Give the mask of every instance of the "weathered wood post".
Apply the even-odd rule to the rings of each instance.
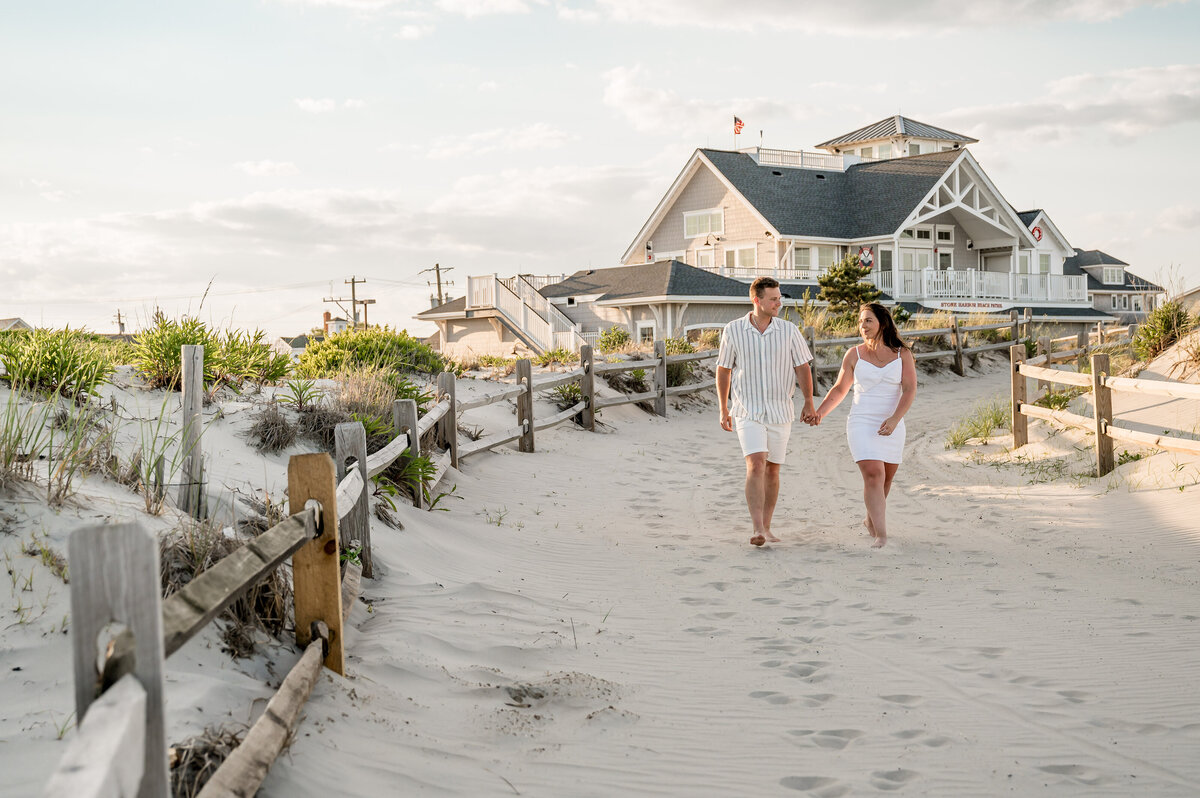
[[[366,578],[374,578],[369,517],[369,491],[370,481],[367,474],[367,447],[365,430],[361,422],[344,422],[335,426],[335,452],[336,478],[339,485],[348,471],[347,460],[352,458],[355,462],[353,468],[358,471],[363,481],[363,490],[358,496],[340,532],[340,541],[345,544],[355,541],[359,542],[363,573]]]
[[[134,648],[133,674],[145,692],[145,712],[144,763],[139,798],[161,798],[170,794],[163,702],[163,665],[165,657],[160,588],[158,544],[155,535],[133,523],[94,526],[73,532],[67,545],[71,575],[71,628],[73,648],[76,718],[81,721],[96,697],[98,636],[112,622],[123,624],[132,635]]]
[[[812,358],[810,362],[811,374],[813,382],[814,392],[818,387],[818,372],[816,356],[816,346],[815,327],[812,325],[807,325],[804,329],[803,334],[809,349],[810,354]]]
[[[517,398],[516,406],[517,410],[518,424],[524,429],[519,441],[519,451],[526,453],[534,453],[533,385],[532,380],[531,361],[527,359],[517,360],[516,373],[518,383],[524,385],[525,389]]]
[[[1019,317],[1018,312],[1016,308],[1012,309],[1010,314],[1011,322],[1011,340],[1013,344],[1020,342]]]
[[[1047,334],[1039,337],[1037,343],[1037,354],[1047,356],[1043,366],[1049,368],[1053,364],[1052,356],[1053,358],[1051,339]],[[1040,396],[1043,391],[1053,391],[1053,384],[1040,380],[1034,380],[1034,394]]]
[[[1076,347],[1079,351],[1076,357],[1076,363],[1079,371],[1083,371],[1083,365],[1086,361],[1086,357],[1089,346],[1089,335],[1087,327],[1083,326],[1077,334]]]
[[[439,434],[440,444],[448,450],[450,459],[450,465],[455,468],[459,468],[457,420],[456,378],[453,372],[444,372],[438,375],[438,392],[448,400],[449,408],[439,423]]]
[[[1026,307],[1024,313],[1025,336],[1028,337],[1032,335],[1032,311],[1030,307]]]
[[[421,455],[418,427],[418,412],[415,400],[394,400],[393,407],[393,428],[395,436],[407,435],[409,439],[409,454],[401,456],[398,461],[403,466],[412,460]],[[417,509],[423,509],[425,501],[423,484],[414,485],[413,507]]]
[[[325,452],[291,456],[288,466],[288,485],[289,513],[294,514],[304,511],[307,500],[315,498],[321,505],[321,535],[293,554],[294,613],[297,643],[303,648],[311,642],[313,621],[322,621],[329,628],[329,650],[324,660],[325,666],[341,675],[345,675],[341,597],[340,552],[338,534],[338,509],[336,505],[337,480],[333,461]]]
[[[1110,365],[1108,354],[1094,354],[1091,359],[1095,433],[1096,440],[1097,476],[1103,476],[1114,469],[1113,439],[1106,434],[1106,427],[1113,419],[1111,393],[1105,382]]]
[[[654,383],[656,394],[654,401],[654,412],[661,417],[665,417],[667,413],[667,365],[666,340],[659,339],[654,342],[654,354],[658,361],[654,374]]]
[[[954,351],[954,370],[960,377],[965,376],[965,370],[962,343],[956,317],[951,319],[951,340]]]
[[[1024,344],[1015,344],[1010,347],[1010,356],[1012,371],[1011,398],[1012,410],[1012,419],[1011,424],[1014,441],[1014,449],[1025,445],[1028,441],[1028,419],[1021,411],[1021,406],[1026,400],[1026,378],[1019,371],[1019,367],[1026,357]]]
[[[184,345],[181,349],[181,387],[183,414],[180,444],[183,457],[182,476],[178,501],[180,509],[198,519],[204,517],[203,498],[203,463],[201,446],[204,364],[204,346]]]
[[[1101,322],[1097,322],[1096,327],[1097,342],[1097,346],[1102,346],[1105,342],[1105,333]]]
[[[585,406],[581,413],[581,422],[583,427],[594,432],[595,428],[595,392],[594,367],[594,355],[592,346],[585,344],[580,347],[580,361],[583,372],[580,383],[581,387],[581,393]]]

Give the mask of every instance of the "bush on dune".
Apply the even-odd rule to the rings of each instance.
[[[387,327],[365,330],[343,330],[309,346],[301,356],[296,368],[297,374],[303,378],[334,377],[338,372],[362,366],[371,366],[390,369],[398,373],[414,373],[435,374],[446,370],[448,364],[438,353],[405,331],[394,331]]]
[[[184,345],[204,346],[204,382],[209,391],[213,391],[225,384],[239,392],[247,381],[259,386],[284,379],[290,370],[290,356],[272,351],[266,340],[266,334],[259,329],[254,332],[227,330],[223,333],[212,330],[198,319],[187,316],[175,321],[158,313],[153,326],[135,336],[133,365],[145,376],[151,387],[160,388],[178,385],[182,377],[181,350]]]
[[[89,395],[96,395],[98,386],[107,382],[115,368],[115,363],[109,350],[95,341],[92,336],[82,331],[67,328],[62,330],[38,330],[10,332],[0,336],[0,360],[5,372],[0,378],[13,385],[76,399]]]
[[[1165,302],[1149,314],[1145,322],[1137,328],[1133,341],[1133,348],[1139,359],[1149,360],[1155,357],[1177,342],[1189,331],[1197,326],[1198,320],[1190,315],[1179,302]]]

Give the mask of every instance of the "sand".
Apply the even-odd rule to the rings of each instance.
[[[1147,455],[1098,480],[1087,475],[1089,437],[1031,422],[1031,446],[1009,454],[1010,435],[947,451],[946,431],[974,402],[1008,395],[1008,369],[995,364],[966,378],[925,374],[908,422],[908,448],[889,503],[889,545],[873,551],[863,526],[859,476],[844,446],[844,404],[819,428],[795,428],[773,528],[783,543],[753,549],[742,493],[743,468],[735,436],[720,431],[711,401],[675,402],[664,420],[632,407],[606,409],[598,434],[566,426],[538,434],[536,453],[520,455],[513,446],[470,458],[441,483],[447,512],[398,509],[403,531],[372,526],[378,578],[367,582],[347,626],[348,677],[326,674],[314,691],[293,745],[269,773],[261,795],[625,796],[859,795],[895,791],[913,795],[1190,796],[1200,793],[1200,598],[1200,459],[1121,446]],[[47,605],[32,621],[0,627],[0,795],[36,795],[64,748],[58,732],[72,710],[69,637],[61,633],[67,590],[18,548],[35,528],[64,549],[69,530],[100,518],[131,518],[167,529],[173,519],[148,519],[125,495],[87,482],[78,506],[51,513],[25,487],[5,495],[0,542],[21,575],[34,573],[34,590],[12,595]],[[239,662],[222,653],[213,627],[167,661],[168,734],[174,743],[210,724],[246,724],[299,655],[286,643]],[[282,492],[287,455],[262,458],[245,444],[248,407],[232,407],[209,429],[223,484]],[[1131,412],[1197,422],[1197,407],[1143,399]],[[495,430],[511,425],[511,404],[472,410],[465,419]],[[496,386],[464,379],[459,397]]]

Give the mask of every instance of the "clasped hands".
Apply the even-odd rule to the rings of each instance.
[[[818,426],[821,422],[821,417],[814,409],[807,409],[801,413],[801,420],[811,426]]]

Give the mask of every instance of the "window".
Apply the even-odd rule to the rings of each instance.
[[[802,247],[796,246],[793,252],[793,259],[794,269],[800,271],[812,269],[811,258],[811,249],[808,247]]]
[[[696,264],[697,268],[706,269],[712,269],[714,265],[714,251],[711,249],[696,250]]]
[[[723,235],[723,210],[718,208],[694,212],[684,212],[685,239],[711,234]]]
[[[1103,268],[1103,275],[1102,282],[1105,284],[1122,284],[1124,281],[1123,269],[1120,267],[1109,267],[1107,266]]]
[[[936,239],[939,244],[954,244],[954,227],[943,227],[939,226],[936,230]]]
[[[1114,295],[1110,295],[1111,305],[1111,309],[1118,309],[1118,299],[1117,295],[1113,294]]]
[[[908,155],[918,155],[922,153],[922,147],[920,143],[916,142],[910,142],[908,146]]]
[[[1050,253],[1039,253],[1039,274],[1050,274]]]
[[[736,248],[727,248],[725,251],[725,263],[726,267],[731,269],[735,268],[752,269],[756,267],[756,248],[753,244]]]
[[[860,151],[860,155],[865,158],[870,158],[874,156],[874,151],[873,147],[863,147]]]
[[[931,242],[933,239],[933,229],[928,227],[919,227],[901,231],[899,238],[902,240],[914,240],[926,242]]]
[[[1121,295],[1121,309],[1129,309],[1129,299],[1128,295]]]
[[[948,252],[938,252],[938,263],[939,269],[944,270],[952,269],[953,265],[952,262],[952,253]]]
[[[893,268],[892,255],[893,254],[891,249],[884,249],[880,248],[878,256],[879,260],[879,269],[889,271]]]
[[[1135,295],[1131,298],[1131,302],[1132,306],[1131,309],[1138,312],[1142,311],[1142,299],[1140,295]]]
[[[942,151],[948,151],[954,149],[953,145],[947,144],[941,144],[939,150]]]
[[[834,246],[820,246],[816,248],[817,252],[817,266],[819,270],[824,271],[830,268],[837,259],[838,247]]]
[[[1017,272],[1022,274],[1029,273],[1029,255],[1024,253],[1019,255]]]
[[[637,339],[641,344],[652,343],[656,340],[656,327],[654,321],[639,321],[637,324]]]
[[[889,143],[879,145],[878,150],[878,157],[882,159],[892,157],[892,145]]]

